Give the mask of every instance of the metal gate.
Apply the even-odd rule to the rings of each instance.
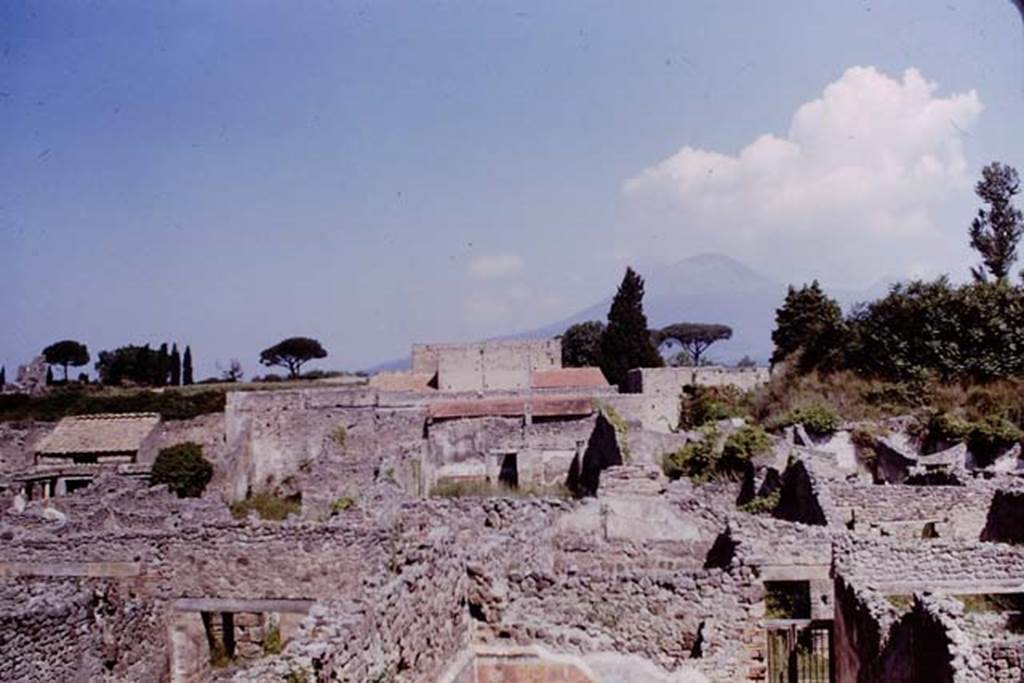
[[[768,627],[768,680],[772,683],[833,683],[835,679],[833,657],[833,633],[831,621],[792,620],[786,622],[776,621]]]

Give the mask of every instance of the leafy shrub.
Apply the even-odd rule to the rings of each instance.
[[[722,473],[742,474],[745,463],[755,456],[768,451],[773,445],[773,440],[760,426],[746,426],[727,436],[722,452],[716,464],[716,469]]]
[[[677,479],[684,476],[689,477],[695,484],[703,484],[714,477],[717,458],[716,447],[719,435],[716,428],[712,426],[704,426],[700,431],[702,435],[701,439],[688,442],[677,451],[663,455],[662,466],[665,473],[670,479]]]
[[[282,521],[292,514],[300,513],[301,509],[301,493],[285,496],[275,492],[262,492],[248,495],[244,500],[235,502],[230,505],[231,512],[234,517],[240,519],[247,517],[250,511],[255,511],[261,519],[271,521]]]
[[[991,417],[974,424],[968,436],[968,447],[972,453],[983,458],[991,458],[1022,439],[1022,431],[1003,417]]]
[[[802,424],[809,434],[817,436],[823,436],[835,432],[840,422],[839,416],[831,406],[820,403],[799,407],[788,414],[779,426],[783,427],[798,424]]]
[[[200,497],[212,477],[213,465],[203,457],[202,445],[192,442],[185,442],[161,450],[157,456],[152,467],[151,481],[154,485],[166,484],[170,490],[180,497]]]
[[[740,417],[747,414],[747,395],[736,387],[728,386],[715,387],[703,386],[694,386],[685,388],[680,400],[679,427],[685,430],[695,429],[711,422],[734,417]]]

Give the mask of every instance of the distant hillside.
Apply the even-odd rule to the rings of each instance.
[[[736,259],[718,254],[704,254],[685,259],[669,266],[641,273],[646,281],[644,307],[651,327],[660,327],[677,322],[723,323],[733,327],[733,338],[710,347],[710,358],[718,362],[733,363],[746,355],[762,363],[768,362],[772,351],[771,337],[775,312],[784,299],[788,284],[777,282],[755,271]],[[533,330],[506,335],[498,338],[546,338],[562,334],[570,325],[589,320],[605,321],[614,292],[609,292],[607,296],[596,303],[566,318]],[[888,284],[882,281],[866,290],[856,291],[831,289],[823,283],[828,294],[838,300],[846,311],[856,303],[877,298],[886,292]],[[383,363],[373,368],[369,372],[410,368],[410,360],[406,358]],[[803,284],[799,278],[794,284]]]

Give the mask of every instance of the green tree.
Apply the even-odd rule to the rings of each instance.
[[[173,386],[180,386],[181,382],[182,366],[181,356],[177,348],[176,343],[173,343],[170,358],[170,384]]]
[[[298,378],[302,365],[311,360],[327,357],[327,353],[318,340],[304,337],[293,337],[284,340],[262,351],[260,355],[260,363],[266,366],[273,366],[286,367],[291,378]]]
[[[732,330],[729,326],[718,324],[684,323],[670,325],[659,330],[654,335],[656,342],[660,345],[669,341],[675,341],[688,353],[694,366],[700,366],[702,356],[713,343],[731,338]]]
[[[182,385],[192,385],[194,381],[192,355],[190,347],[187,345],[184,353],[182,375]]]
[[[153,385],[158,377],[158,368],[160,364],[160,352],[153,350],[148,344],[144,346],[130,345],[120,347],[110,351],[101,351],[95,366],[101,382],[108,385],[119,385],[126,381],[139,385]]]
[[[43,356],[48,364],[63,367],[63,378],[66,383],[69,378],[69,366],[79,367],[88,363],[90,359],[87,347],[82,343],[72,340],[62,340],[50,345],[43,350]]]
[[[184,442],[161,450],[154,461],[151,474],[151,481],[153,485],[164,484],[179,497],[200,497],[211,479],[213,472],[213,466],[203,455],[202,445],[192,442]]]
[[[5,366],[0,366],[0,388],[1,390],[6,383]]]
[[[916,379],[928,374],[936,374],[947,378],[961,375],[965,367],[962,351],[960,313],[957,291],[944,276],[933,282],[918,281],[894,285],[885,297],[860,307],[851,315],[849,325],[853,333],[847,362],[861,374],[896,380]]]
[[[52,368],[48,366],[45,381],[45,383],[48,387],[54,383],[54,379],[53,375]]]
[[[643,309],[644,281],[632,268],[628,268],[610,307],[607,326],[601,338],[601,367],[607,379],[613,384],[622,385],[629,370],[635,368],[664,366],[664,362],[653,342]]]
[[[606,327],[601,321],[588,321],[570,326],[563,334],[561,338],[562,346],[562,363],[564,367],[600,367],[600,360],[601,338]]]
[[[994,161],[983,169],[982,178],[976,185],[976,193],[989,208],[979,210],[969,229],[970,244],[982,257],[983,265],[972,269],[972,273],[976,281],[985,281],[987,272],[997,281],[1005,281],[1017,256],[1016,248],[1024,230],[1024,216],[1013,204],[1013,199],[1020,191],[1020,182],[1016,168]]]
[[[783,304],[776,312],[776,326],[772,334],[774,349],[771,362],[776,363],[799,356],[798,366],[804,371],[817,368],[831,369],[840,363],[847,336],[841,309],[836,301],[825,295],[816,279],[809,285],[805,285],[799,289],[790,286]]]

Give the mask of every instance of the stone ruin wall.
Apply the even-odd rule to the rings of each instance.
[[[926,523],[942,538],[976,540],[980,538],[995,489],[983,482],[974,482],[966,486],[931,486],[854,484],[828,482],[835,513],[835,523],[846,524],[852,521],[854,532],[880,533],[887,536],[922,539]]]
[[[94,578],[57,578],[53,579],[15,579],[0,586],[0,630],[3,634],[3,646],[0,650],[0,681],[138,680],[162,680],[167,676],[166,637],[159,615],[159,603],[137,597],[134,586],[110,580]]]
[[[1024,675],[1024,637],[1007,631],[1005,614],[965,615],[963,605],[953,597],[926,593],[914,594],[909,610],[900,610],[885,598],[883,594],[870,588],[850,583],[841,575],[836,578],[835,656],[837,680],[870,683],[877,681],[1019,681]]]
[[[874,539],[865,537],[843,536],[835,548],[835,570],[852,580],[868,582],[889,594],[908,593],[918,590],[958,593],[1001,592],[1007,588],[1018,588],[1024,573],[1024,548],[993,543],[938,539],[917,542],[901,539]]]

